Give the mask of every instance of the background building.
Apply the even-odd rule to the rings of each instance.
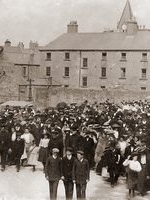
[[[76,88],[99,89],[105,89],[111,90],[119,87],[122,90],[135,90],[137,91],[150,90],[150,81],[149,83],[150,73],[149,67],[150,59],[150,30],[148,30],[143,27],[139,27],[137,22],[133,15],[129,0],[127,0],[126,4],[116,30],[110,30],[98,33],[82,33],[78,32],[78,25],[76,21],[71,21],[67,28],[67,33],[63,34],[40,50],[41,52],[41,68],[46,76],[51,78],[53,84],[61,84],[65,87]]]

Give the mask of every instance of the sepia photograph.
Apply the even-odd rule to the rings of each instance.
[[[0,0],[0,137],[0,200],[150,200],[150,195],[150,0],[14,0]]]

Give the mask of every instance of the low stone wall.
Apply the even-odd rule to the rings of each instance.
[[[144,99],[149,96],[150,96],[150,92],[146,91],[144,92],[128,91],[112,90],[114,91],[103,90],[99,91],[99,90],[76,89],[62,88],[38,88],[37,87],[36,92],[35,100],[37,107],[41,108],[45,107],[52,106],[52,107],[57,105],[57,103],[62,102],[70,103],[75,102],[80,104],[81,103],[86,100],[93,103],[96,101],[99,102],[103,102],[107,100],[105,99],[109,99],[112,102],[117,103],[121,102],[123,100],[135,100]]]

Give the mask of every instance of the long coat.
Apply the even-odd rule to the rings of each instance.
[[[73,157],[69,160],[66,155],[64,158],[63,156],[62,163],[62,176],[64,176],[66,182],[67,181],[72,181],[72,174],[74,161],[74,157]]]
[[[55,159],[51,156],[47,158],[45,169],[45,176],[49,178],[49,181],[59,181],[61,177],[61,159],[58,157]]]
[[[73,171],[72,176],[74,181],[75,180],[77,184],[86,184],[86,180],[89,180],[90,174],[88,161],[85,159],[84,158],[82,162],[77,159],[75,159],[73,167]]]

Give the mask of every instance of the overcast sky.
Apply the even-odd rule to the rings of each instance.
[[[0,0],[0,43],[2,46],[6,39],[10,39],[13,45],[16,45],[20,41],[24,43],[27,47],[30,40],[34,41],[38,41],[39,45],[45,45],[55,38],[63,33],[67,31],[66,25],[72,20],[77,20],[79,27],[79,32],[98,32],[102,31],[107,28],[116,28],[117,23],[119,20],[124,7],[127,0]],[[150,28],[150,0],[130,0],[133,12],[138,21],[139,25],[146,25],[147,28]]]

